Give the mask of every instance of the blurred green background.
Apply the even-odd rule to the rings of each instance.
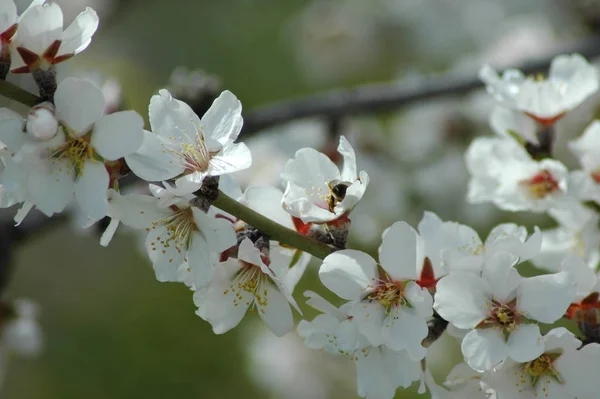
[[[334,87],[395,79],[425,78],[430,74],[459,69],[475,72],[482,62],[507,65],[551,52],[558,46],[586,36],[595,29],[592,11],[597,2],[562,1],[394,0],[305,1],[299,0],[142,0],[101,1],[67,0],[61,2],[71,19],[87,4],[99,10],[102,22],[90,48],[63,68],[75,71],[89,68],[120,80],[127,106],[146,116],[149,97],[166,84],[174,67],[200,68],[219,77],[223,87],[235,92],[247,109],[286,98]],[[209,324],[194,315],[193,294],[182,285],[157,283],[152,268],[140,253],[138,239],[124,233],[107,248],[99,247],[97,233],[83,234],[65,226],[33,238],[17,250],[14,278],[5,297],[28,297],[40,304],[45,347],[39,358],[12,358],[0,394],[3,399],[51,399],[189,398],[355,398],[354,368],[346,360],[304,349],[293,335],[278,341],[250,316],[237,328],[222,336],[213,335]],[[421,192],[401,199],[409,205],[379,217],[377,230],[401,218],[415,224],[426,208],[461,222],[466,217],[485,234],[498,219],[548,225],[548,221],[519,214],[501,214],[493,210],[475,219],[473,208],[461,211],[451,202],[431,201]],[[469,133],[443,136],[443,152],[458,147],[458,155],[474,134],[488,134],[485,113],[463,98],[452,98],[450,116],[470,117],[479,111],[479,118],[459,127]],[[385,137],[395,134],[393,121],[403,121],[400,134],[427,134],[426,130],[400,111],[374,121]],[[401,170],[376,151],[370,154],[377,166],[391,173],[386,180],[426,169],[435,159],[425,158],[417,167],[406,163]],[[436,374],[443,375],[458,357],[456,344],[445,338],[433,362]],[[297,294],[319,285],[314,266],[297,289]],[[355,223],[356,246],[374,252],[376,240],[361,240],[361,224]],[[467,178],[457,179],[452,192],[462,204]],[[359,141],[367,149],[381,142],[364,135]],[[322,11],[344,9],[342,22]],[[409,179],[398,191],[411,192],[415,179]],[[501,41],[522,30],[523,34],[507,44]],[[412,398],[415,390],[398,393],[397,398]],[[370,135],[374,129],[362,127]],[[315,316],[307,309],[307,319]],[[373,179],[379,178],[367,168]]]

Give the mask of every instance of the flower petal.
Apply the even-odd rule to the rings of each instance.
[[[229,91],[225,90],[215,100],[209,109],[203,116],[200,122],[206,135],[211,137],[223,145],[236,140],[241,130],[243,123],[243,119],[241,114],[242,110],[242,105],[235,95]]]
[[[232,173],[238,171],[244,170],[250,167],[252,163],[252,158],[250,150],[244,143],[238,143],[236,144],[230,143],[225,145],[221,151],[210,160],[209,167],[209,174],[215,176]]]
[[[173,155],[169,151],[169,143],[161,137],[143,129],[143,139],[141,145],[138,150],[125,157],[127,164],[136,175],[142,179],[148,181],[161,181],[171,179],[180,174],[184,171],[184,167],[179,163],[172,162]]]
[[[492,296],[491,288],[487,281],[476,275],[471,273],[459,272],[455,272],[441,279],[437,284],[437,289],[435,297],[434,309],[446,320],[452,323],[459,328],[473,328],[486,318],[488,312],[487,299]]]
[[[97,13],[91,8],[87,7],[84,11],[80,13],[72,23],[64,31],[62,35],[62,41],[59,49],[57,55],[61,55],[76,54],[84,50],[91,42],[91,38],[98,28],[99,20]]]
[[[79,136],[88,132],[92,125],[104,115],[105,103],[104,97],[100,89],[91,82],[86,80],[75,78],[67,78],[59,84],[54,97],[56,108],[57,119],[65,124],[70,128]]]
[[[152,132],[166,139],[186,143],[190,142],[193,137],[195,141],[197,127],[200,123],[200,119],[187,104],[172,97],[170,93],[165,89],[161,89],[158,95],[152,96],[149,108],[149,118]]]
[[[352,300],[359,300],[364,296],[367,288],[374,283],[377,273],[377,268],[375,260],[367,254],[363,252],[354,250],[341,250],[327,256],[324,260],[319,272],[319,277],[324,285],[343,299]]]
[[[405,222],[396,222],[384,233],[382,245],[379,249],[379,259],[382,266],[387,273],[395,280],[415,280],[418,278],[417,271],[418,265],[422,265],[424,258],[424,244],[421,238],[415,230]]]
[[[517,300],[517,307],[529,317],[540,322],[549,324],[554,322],[564,315],[570,303],[574,300],[576,293],[576,284],[572,276],[567,272],[560,272],[560,273],[537,276],[523,279],[520,285]]]
[[[346,181],[352,182],[358,178],[356,163],[356,156],[354,150],[346,138],[342,135],[339,140],[339,144],[337,150],[343,157],[344,161],[343,164],[343,168],[341,174],[342,179]]]
[[[184,261],[187,250],[181,243],[167,241],[170,235],[165,226],[161,225],[151,229],[147,234],[145,241],[146,250],[153,265],[157,280],[161,282],[179,282],[179,277],[178,268]]]
[[[398,351],[406,349],[410,356],[414,360],[420,360],[425,357],[427,350],[421,344],[422,340],[427,337],[428,329],[425,319],[417,315],[409,308],[396,308],[391,311],[384,321],[382,327],[382,334],[387,346],[392,349]]]
[[[77,180],[75,184],[75,199],[82,210],[92,219],[98,220],[106,216],[108,209],[107,191],[109,187],[109,176],[104,164],[97,162],[86,162],[81,175]]]
[[[486,329],[475,329],[468,333],[464,338],[461,345],[462,352],[468,365],[475,370],[481,372],[491,370],[502,362],[506,357],[506,345],[501,331],[491,328]]]
[[[524,363],[535,359],[544,353],[544,344],[540,330],[538,325],[534,324],[520,324],[510,335],[507,342],[508,356],[520,363]]]
[[[140,115],[133,111],[121,111],[103,117],[95,123],[94,131],[91,140],[91,144],[105,160],[115,160],[131,154],[139,149],[143,140],[143,120]]]
[[[293,330],[294,325],[292,313],[289,302],[287,300],[275,285],[271,284],[267,284],[266,305],[262,307],[258,300],[257,305],[259,315],[265,322],[269,328],[276,336],[280,337]]]

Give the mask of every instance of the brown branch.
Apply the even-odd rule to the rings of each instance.
[[[280,124],[307,117],[324,117],[328,119],[349,115],[374,113],[392,110],[413,102],[452,95],[463,94],[483,86],[475,71],[470,73],[450,73],[437,77],[413,81],[399,81],[364,85],[351,88],[337,89],[300,98],[277,102],[251,111],[245,116],[244,127],[245,135],[252,133]],[[587,39],[566,47],[559,52],[543,59],[531,60],[515,67],[529,74],[546,70],[555,56],[559,54],[572,53],[579,53],[589,59],[600,55],[600,36],[593,36]]]

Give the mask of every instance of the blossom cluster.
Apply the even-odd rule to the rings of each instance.
[[[594,367],[600,360],[600,284],[597,273],[600,251],[599,214],[595,211],[600,204],[600,125],[596,120],[569,147],[580,160],[581,170],[571,171],[553,156],[554,124],[599,89],[598,70],[579,55],[558,56],[552,63],[548,78],[528,77],[514,69],[500,75],[486,65],[479,74],[498,104],[489,120],[497,136],[475,138],[464,157],[471,176],[467,198],[472,203],[490,202],[505,211],[547,212],[559,225],[547,231],[506,222],[493,228],[484,241],[473,228],[426,211],[416,229],[403,221],[395,222],[382,233],[377,256],[347,248],[352,212],[368,190],[371,176],[357,168],[357,156],[348,138],[340,135],[336,154],[301,147],[281,170],[282,187],[251,185],[242,190],[235,174],[252,165],[250,149],[238,140],[243,128],[242,104],[230,90],[221,92],[207,110],[196,110],[164,88],[148,101],[149,131],[137,111],[111,109],[100,87],[88,80],[70,77],[56,83],[55,66],[87,48],[99,23],[95,12],[88,8],[64,31],[60,6],[37,0],[19,17],[12,0],[0,1],[0,73],[32,73],[40,91],[40,101],[25,116],[5,108],[0,111],[1,207],[21,206],[14,219],[19,225],[33,208],[50,217],[75,205],[88,227],[102,220],[109,222],[99,242],[108,246],[121,223],[144,235],[144,247],[158,281],[182,283],[191,291],[197,315],[210,324],[217,335],[235,328],[249,312],[256,312],[276,337],[294,331],[294,313],[303,314],[294,291],[313,255],[323,258],[317,273],[323,286],[338,297],[334,305],[312,290],[304,292],[307,304],[321,313],[313,319],[300,321],[296,329],[307,347],[349,357],[356,365],[358,395],[372,399],[391,399],[399,388],[418,382],[421,394],[429,391],[434,398],[595,398],[600,390]],[[31,305],[2,309],[1,339],[11,351],[36,352],[40,341]],[[456,366],[442,386],[434,382],[426,361],[429,348],[445,331],[459,340],[464,362]],[[130,173],[143,183],[143,192],[125,193],[118,181]],[[564,318],[576,321],[579,337],[565,328],[544,328]],[[522,269],[528,261],[545,271],[529,278]]]

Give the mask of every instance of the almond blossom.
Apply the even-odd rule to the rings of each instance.
[[[24,170],[20,174],[25,176],[25,180],[18,182],[25,188],[27,200],[45,214],[50,215],[63,211],[74,198],[78,205],[90,218],[96,220],[105,216],[108,209],[107,192],[111,183],[105,162],[117,160],[137,150],[141,144],[143,121],[139,115],[132,111],[123,111],[104,116],[104,98],[101,91],[89,81],[72,78],[68,78],[61,83],[55,93],[56,117],[58,123],[56,132],[46,131],[42,134],[24,135],[22,129],[22,118],[18,117],[0,120],[0,140],[5,144],[15,160]],[[52,121],[52,117],[46,116],[47,120]]]
[[[141,178],[148,181],[161,181],[175,178],[175,185],[178,195],[189,194],[199,189],[204,178],[208,176],[219,176],[248,168],[251,164],[251,155],[246,145],[242,143],[233,144],[241,130],[243,122],[241,114],[242,107],[240,102],[230,91],[224,91],[213,103],[209,110],[200,119],[187,104],[172,97],[168,91],[164,89],[152,97],[149,108],[149,116],[152,132],[145,131],[142,146],[133,154],[126,157],[126,161],[133,172]]]
[[[543,212],[549,209],[564,206],[567,200],[568,174],[567,168],[560,162],[552,159],[544,159],[540,161],[534,161],[518,143],[511,139],[482,137],[474,140],[468,149],[465,157],[468,169],[471,175],[467,197],[471,203],[492,202],[501,209],[512,211],[519,211],[528,210],[534,212]]]
[[[307,291],[304,295],[309,298],[306,303],[323,313],[310,321],[302,320],[298,326],[298,334],[305,339],[305,345],[313,349],[322,349],[333,354],[342,354],[350,356],[356,362],[357,388],[360,397],[379,399],[390,399],[394,397],[396,390],[400,387],[406,388],[423,377],[420,362],[411,358],[406,351],[395,351],[384,345],[380,346],[370,345],[367,339],[359,333],[359,329],[354,318],[348,314],[352,305],[347,303],[337,308],[315,293]]]
[[[463,338],[461,348],[467,364],[477,371],[487,371],[496,367],[508,358],[521,362],[531,361],[543,353],[540,330],[536,322],[552,323],[559,319],[565,312],[576,293],[575,281],[568,272],[525,278],[521,277],[514,266],[519,259],[514,255],[501,251],[488,258],[483,267],[481,276],[472,273],[460,272],[452,272],[438,282],[434,308],[443,318],[459,328],[471,330]]]
[[[212,277],[214,266],[221,252],[236,244],[236,239],[232,224],[227,220],[214,217],[214,213],[208,214],[190,205],[191,196],[185,197],[174,196],[168,189],[153,185],[149,185],[153,196],[141,195],[119,195],[114,191],[111,196],[110,207],[110,216],[126,225],[136,229],[146,229],[145,247],[154,268],[157,280],[164,282],[170,281],[175,282],[181,281],[181,265],[185,263],[193,275],[194,284],[199,286],[207,283]]]
[[[595,120],[585,130],[581,137],[569,143],[569,147],[574,154],[578,157],[583,170],[578,170],[571,173],[570,178],[570,190],[573,196],[582,200],[592,200],[600,204],[600,121]]]
[[[11,44],[17,31],[20,18],[17,13],[17,7],[13,0],[0,0],[0,78],[5,79],[10,68],[11,60]],[[24,13],[25,13],[31,8],[43,4],[46,0],[33,0],[30,4],[28,8]]]
[[[580,348],[581,342],[572,333],[561,327],[551,330],[541,339],[542,349],[540,355],[529,361],[520,361],[508,360],[495,373],[490,375],[489,380],[491,384],[497,392],[499,398],[524,399],[531,399],[541,397],[552,399],[591,399],[596,397],[600,386],[600,382],[595,373],[596,366],[600,360],[600,345],[593,343]]]
[[[288,283],[287,275],[290,269],[291,257],[277,250],[275,241],[272,243],[269,257],[264,256],[248,237],[240,243],[237,254],[237,258],[230,257],[226,260],[217,264],[210,282],[202,286],[198,286],[194,294],[194,302],[198,307],[196,314],[211,324],[215,334],[223,334],[238,325],[248,310],[255,310],[275,335],[280,336],[284,335],[293,329],[293,318],[290,304],[301,314],[300,310],[292,296],[293,286]]]
[[[68,59],[87,48],[98,26],[99,20],[95,11],[88,7],[65,29],[63,29],[63,14],[59,5],[55,3],[42,4],[44,1],[34,1],[34,4],[27,9],[20,18],[17,34],[13,41],[15,51],[11,68],[12,73],[25,73],[41,69],[47,69],[52,66]]]
[[[532,77],[526,77],[521,71],[514,69],[506,69],[501,77],[488,65],[483,66],[478,74],[481,79],[487,86],[487,90],[503,105],[522,112],[542,124],[551,125],[561,118],[569,111],[577,106],[597,91],[599,86],[597,68],[591,65],[579,54],[563,55],[555,57],[550,66],[549,73],[547,79],[542,76]]]
[[[357,172],[355,151],[345,137],[341,135],[337,151],[343,156],[344,161],[343,168],[341,172],[329,157],[311,148],[306,148],[296,151],[295,158],[288,161],[281,176],[286,183],[286,188],[282,202],[284,209],[292,215],[300,219],[305,223],[323,223],[330,222],[348,215],[362,197],[369,183],[369,177],[365,171]]]
[[[424,262],[424,246],[421,238],[410,226],[403,222],[397,222],[384,233],[382,245],[379,250],[380,268],[374,259],[365,253],[354,250],[343,250],[335,252],[325,258],[319,272],[319,277],[324,285],[343,299],[349,300],[351,305],[347,313],[354,318],[360,331],[373,346],[385,345],[395,351],[406,350],[412,359],[419,360],[425,356],[426,350],[422,345],[422,341],[428,335],[427,319],[432,316],[432,298],[426,288],[422,288],[414,281],[419,278],[417,270],[421,268]]]

